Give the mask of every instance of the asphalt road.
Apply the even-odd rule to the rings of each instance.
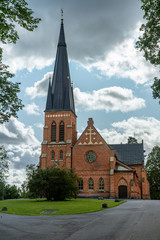
[[[62,216],[23,216],[11,215],[3,213],[0,213],[0,240],[63,240],[160,240],[160,201],[140,200],[129,200],[128,202],[114,208],[104,210],[99,212],[93,213]]]

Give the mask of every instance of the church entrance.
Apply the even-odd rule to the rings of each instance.
[[[128,198],[127,197],[127,186],[120,186],[118,187],[119,193],[119,198],[124,199]]]

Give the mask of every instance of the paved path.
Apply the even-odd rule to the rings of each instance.
[[[128,202],[112,209],[107,209],[99,212],[93,213],[75,215],[61,216],[19,216],[0,213],[0,240],[63,240],[160,240],[160,201],[140,200],[129,200]]]

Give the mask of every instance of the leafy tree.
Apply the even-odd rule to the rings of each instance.
[[[38,25],[40,18],[33,18],[33,11],[27,7],[28,3],[24,0],[1,0],[0,3],[0,40],[2,44],[15,43],[19,38],[18,33],[16,29],[16,24],[24,28],[29,31],[33,31]],[[2,63],[2,48],[0,48],[0,124],[9,120],[11,116],[17,117],[17,113],[23,106],[21,101],[16,94],[20,91],[19,86],[20,83],[13,83],[7,79],[15,76],[6,69],[9,67]]]
[[[23,107],[22,102],[19,98],[18,99],[17,93],[20,92],[19,85],[21,83],[12,83],[12,82],[8,80],[8,78],[12,78],[14,75],[7,70],[8,66],[4,65],[2,62],[2,56],[0,53],[0,124],[7,121],[12,117],[10,116],[17,117],[17,112]],[[1,48],[0,50],[1,52]]]
[[[7,184],[4,189],[4,199],[16,199],[20,198],[20,190],[17,186],[13,185],[12,186],[8,184]]]
[[[138,143],[136,138],[129,136],[128,140],[128,144],[134,144]]]
[[[34,174],[34,173],[37,169],[36,165],[35,164],[31,164],[26,166],[26,171],[27,181],[29,181],[32,177]]]
[[[147,163],[146,165],[147,177],[150,184],[150,188],[151,198],[154,199],[160,199],[160,148],[159,146],[155,146],[152,150],[152,152],[148,154]]]
[[[4,199],[4,187],[7,176],[5,175],[8,173],[9,169],[9,164],[7,154],[5,148],[2,146],[0,146],[0,185],[2,200]]]
[[[27,181],[24,181],[21,186],[20,192],[21,198],[29,198],[30,196],[27,185]]]
[[[142,31],[143,35],[139,37],[139,39],[136,44],[136,45],[139,50],[144,52],[144,55],[145,59],[155,66],[159,66],[160,64],[160,0],[141,0],[142,4],[141,8],[144,12],[144,16],[143,17],[146,21],[145,23],[141,25],[140,31]],[[160,100],[160,79],[156,78],[155,76],[154,81],[154,82],[152,86],[153,94],[153,98],[159,98]]]
[[[78,189],[77,184],[78,178],[77,176],[72,169],[63,169],[54,166],[54,167],[43,169],[37,169],[29,180],[28,183],[28,187],[31,193],[35,194],[37,197],[40,196],[46,197],[48,201],[49,200],[59,201],[64,200],[68,198],[76,197],[78,193]]]

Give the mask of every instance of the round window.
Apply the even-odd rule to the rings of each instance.
[[[95,152],[91,151],[90,151],[86,153],[86,161],[90,163],[94,162],[96,160],[96,156]]]

